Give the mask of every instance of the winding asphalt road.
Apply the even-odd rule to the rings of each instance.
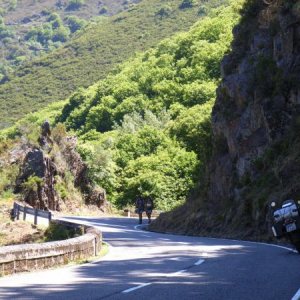
[[[137,219],[117,218],[67,218],[78,222],[91,224],[100,228],[103,232],[104,240],[110,244],[110,252],[99,261],[78,266],[69,266],[58,269],[43,271],[0,278],[0,299],[79,299],[139,299],[143,300],[150,299],[162,300],[189,299],[234,299],[293,300],[300,299],[300,255],[287,248],[239,241],[170,235],[154,233],[140,230],[136,225]]]

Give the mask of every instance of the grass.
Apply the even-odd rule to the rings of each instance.
[[[169,16],[161,17],[156,14],[166,3],[159,0],[152,0],[150,6],[148,1],[143,1],[127,11],[112,17],[88,26],[75,38],[57,51],[28,63],[17,69],[11,79],[0,86],[0,128],[6,128],[22,117],[30,112],[38,110],[50,103],[64,99],[81,86],[86,87],[103,78],[119,64],[130,57],[136,52],[143,51],[155,45],[161,40],[179,31],[187,31],[192,24],[199,18],[198,11],[200,6],[196,5],[188,9],[178,9],[182,0],[167,1],[171,11]],[[227,0],[215,0],[203,3],[209,8],[219,5]]]

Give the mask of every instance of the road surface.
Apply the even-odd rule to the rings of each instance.
[[[181,236],[154,233],[140,230],[136,225],[137,219],[117,218],[67,218],[99,227],[102,231],[105,241],[110,244],[110,251],[105,257],[98,261],[78,266],[68,266],[62,268],[0,278],[0,299],[52,299],[70,299],[74,300],[91,299],[138,299],[145,300],[150,299],[163,300],[206,299],[269,300],[292,300],[300,299],[300,255],[289,249],[254,243],[228,240]]]

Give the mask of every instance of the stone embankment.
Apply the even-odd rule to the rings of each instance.
[[[95,256],[99,253],[102,243],[102,235],[100,231],[93,227],[86,227],[84,229],[85,234],[79,237],[73,238],[67,240],[43,243],[41,244],[33,244],[19,245],[0,247],[0,275],[7,275],[17,273],[49,268],[66,264],[72,261],[80,260]],[[65,226],[71,226],[67,222]],[[64,222],[59,221],[60,224],[64,224]]]

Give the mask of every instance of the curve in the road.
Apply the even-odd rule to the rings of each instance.
[[[0,278],[0,299],[65,299],[89,299],[93,300],[108,299],[181,299],[236,299],[241,300],[264,299],[296,300],[300,293],[300,256],[287,248],[247,242],[163,234],[141,231],[136,225],[137,219],[117,218],[67,218],[79,222],[86,223],[98,227],[102,230],[105,241],[111,245],[109,254],[99,261],[89,264],[27,274],[22,274],[11,277]]]

